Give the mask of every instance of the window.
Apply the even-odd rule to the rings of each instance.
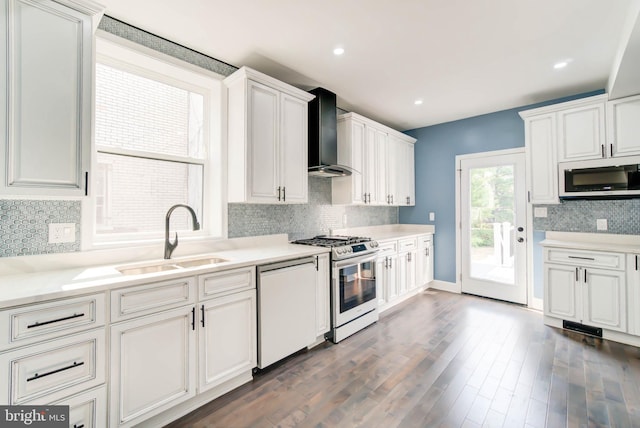
[[[223,173],[220,144],[220,79],[195,71],[193,66],[181,64],[176,60],[166,61],[159,59],[159,54],[131,48],[98,37],[95,85],[95,141],[96,153],[93,170],[93,242],[106,242],[140,240],[164,237],[166,211],[175,204],[187,204],[195,210],[202,226],[202,231],[192,232],[191,218],[186,210],[176,210],[171,219],[171,231],[181,231],[181,236],[196,235],[223,237],[223,195],[221,185]]]

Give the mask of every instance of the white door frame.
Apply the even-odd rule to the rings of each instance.
[[[461,293],[462,282],[461,278],[462,266],[462,235],[461,230],[462,226],[461,209],[461,164],[462,160],[491,156],[519,154],[525,154],[525,147],[520,148],[492,151],[475,153],[456,156],[456,171],[455,176],[456,198],[456,205],[455,210],[456,220],[456,292]],[[526,243],[527,249],[526,264],[527,268],[526,279],[527,296],[528,306],[537,309],[542,309],[541,301],[533,298],[533,278],[532,269],[533,265],[532,252],[533,233],[532,229],[531,210],[531,205],[527,203],[527,208],[525,211],[527,228],[526,233]],[[528,172],[525,170],[525,178]]]

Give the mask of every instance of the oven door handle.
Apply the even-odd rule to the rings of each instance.
[[[375,261],[378,257],[376,253],[365,255],[366,256],[355,257],[339,261],[334,261],[334,267],[338,269],[363,263]]]

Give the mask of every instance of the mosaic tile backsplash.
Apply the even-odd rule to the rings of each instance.
[[[621,200],[567,200],[558,205],[544,205],[547,209],[547,218],[533,217],[534,230],[570,232],[626,234],[640,235],[640,199],[623,199]],[[596,219],[607,219],[608,225],[608,231],[596,231]]]
[[[77,201],[25,200],[0,200],[0,257],[80,251],[80,223],[81,203]],[[76,223],[76,241],[71,243],[48,244],[48,223]]]
[[[331,205],[331,180],[325,178],[309,177],[309,205],[279,205],[235,203],[228,206],[228,234],[229,238],[263,235],[281,233],[288,233],[290,240],[306,238],[328,233],[330,229],[387,224],[394,224],[398,222],[398,207],[375,207]],[[345,213],[347,222],[343,223]]]

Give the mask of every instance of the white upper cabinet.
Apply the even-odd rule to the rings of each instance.
[[[313,95],[244,66],[223,81],[228,88],[228,182],[230,202],[272,203],[306,203],[308,199],[307,172],[308,110],[308,102],[313,99]]]
[[[415,205],[415,192],[414,175],[413,144],[416,140],[408,136],[355,113],[348,113],[338,117],[338,163],[350,167],[356,171],[349,177],[339,177],[332,179],[332,203],[337,204],[400,205]]]
[[[558,177],[556,155],[556,117],[555,112],[541,115],[529,117],[524,117],[525,127],[525,143],[527,159],[527,177],[529,193],[529,202],[536,204],[559,204],[558,193]]]
[[[605,102],[601,101],[594,104],[563,110],[558,112],[558,136],[559,162],[569,161],[595,159],[605,157]]]
[[[0,55],[2,59],[0,70],[0,95],[4,101],[0,107],[0,120],[2,135],[2,147],[0,151],[0,195],[44,195],[81,196],[86,194],[86,180],[90,165],[93,72],[94,56],[93,30],[101,15],[103,7],[87,0],[69,1],[49,1],[5,0],[0,8]]]
[[[527,158],[529,201],[533,204],[558,204],[558,162],[589,160],[636,155],[640,155],[640,107],[640,95],[611,101],[607,101],[607,94],[595,96],[521,112],[519,112],[525,123],[525,142]]]
[[[615,157],[619,156],[640,155],[640,96],[635,96],[631,97],[610,101],[607,104],[607,141],[609,144],[609,154]]]

